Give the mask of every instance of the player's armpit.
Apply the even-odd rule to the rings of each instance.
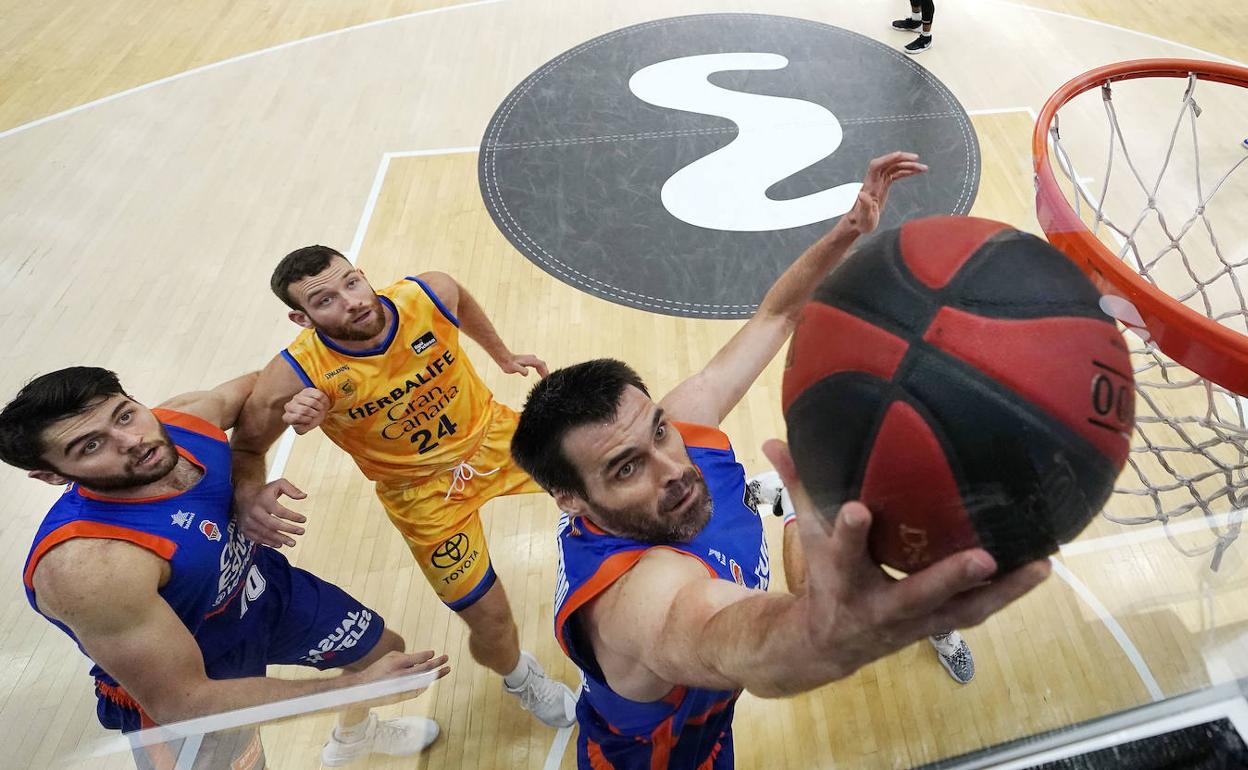
[[[589,634],[598,662],[613,689],[625,697],[646,701],[661,697],[675,685],[732,689],[740,686],[708,664],[700,649],[706,642],[703,632],[710,619],[724,607],[759,593],[712,576],[707,567],[692,557],[666,548],[653,548],[633,568],[586,608]]]

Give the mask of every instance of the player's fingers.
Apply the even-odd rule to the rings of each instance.
[[[274,483],[275,488],[279,490],[281,494],[283,494],[295,500],[303,500],[307,495],[299,488],[284,478],[279,478]]]
[[[275,517],[270,517],[270,527],[273,532],[278,532],[287,533],[295,535],[303,535],[305,532],[304,528],[300,527],[295,524],[286,522],[279,518]]]
[[[926,615],[958,595],[978,587],[996,571],[996,564],[991,555],[981,549],[968,549],[949,556],[893,584],[889,590],[892,608],[899,619],[919,618]]]
[[[284,520],[300,524],[306,523],[307,519],[305,515],[287,508],[279,503],[274,502],[273,506],[267,511],[272,519],[276,521]]]
[[[874,579],[878,579],[877,568],[869,556],[868,539],[872,519],[872,515],[866,506],[856,501],[850,501],[841,506],[833,523],[833,532],[830,541],[820,545],[826,548],[825,560],[837,568],[824,577],[832,578],[836,575],[852,578],[854,583],[859,582],[855,576],[865,571]],[[808,554],[807,559],[811,566],[810,573],[815,576],[814,561]],[[803,546],[809,545],[803,540]]]
[[[549,372],[546,363],[540,359],[535,359],[535,363],[534,366],[541,378],[544,379],[548,376]]]
[[[413,660],[415,664],[425,663],[433,658],[435,654],[435,650],[424,650],[407,653]]]
[[[955,597],[950,601],[947,614],[940,628],[969,628],[975,626],[1032,590],[1047,578],[1051,572],[1051,563],[1046,559],[1030,563],[992,581]]]

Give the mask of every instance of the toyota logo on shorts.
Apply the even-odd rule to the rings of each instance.
[[[468,553],[469,538],[464,533],[458,533],[439,545],[433,552],[431,561],[435,567],[448,568],[461,561]]]

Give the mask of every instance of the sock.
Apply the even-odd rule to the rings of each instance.
[[[345,743],[353,743],[364,739],[367,735],[367,729],[371,719],[371,715],[355,725],[345,726],[336,726],[333,732],[334,738]]]
[[[913,9],[912,7],[911,19],[918,21],[922,21],[921,9]]]
[[[930,31],[921,31],[920,34],[922,37],[926,37],[930,38],[932,34]]]
[[[515,669],[504,676],[504,683],[509,687],[514,689],[520,686],[525,680],[530,670],[530,666],[526,657],[522,654]]]

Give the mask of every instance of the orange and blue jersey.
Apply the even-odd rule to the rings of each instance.
[[[197,417],[164,409],[154,409],[181,456],[201,468],[203,475],[193,487],[179,493],[144,499],[117,499],[96,494],[71,484],[54,504],[40,526],[24,567],[24,584],[29,603],[39,611],[32,579],[39,561],[49,550],[72,538],[122,539],[152,552],[170,563],[170,579],[158,592],[193,635],[211,618],[226,611],[245,587],[255,559],[256,545],[236,530],[231,519],[232,492],[230,451],[225,434],[217,427]],[[108,673],[96,664],[91,670],[101,700],[99,714],[105,726],[117,728],[115,715],[109,716],[110,707],[120,705],[137,710],[137,705]],[[53,623],[81,645],[70,629],[58,620],[47,617]],[[247,598],[240,599],[244,613]],[[206,659],[213,652],[204,649]]]
[[[459,321],[424,281],[412,276],[378,291],[379,300],[394,316],[384,339],[376,348],[358,351],[346,350],[314,328],[303,331],[281,354],[307,387],[318,388],[329,397],[332,405],[321,427],[325,434],[353,458],[365,475],[372,480],[407,483],[451,468],[476,451],[492,417],[493,395],[479,377],[459,343]]]
[[[716,428],[674,422],[684,441],[690,458],[705,480],[712,500],[712,512],[706,526],[690,541],[655,545],[604,533],[585,517],[562,516],[557,534],[560,551],[555,602],[555,634],[562,648],[583,672],[585,680],[577,705],[578,735],[578,767],[585,769],[650,770],[654,768],[723,769],[733,767],[731,721],[739,692],[678,686],[655,702],[636,702],[611,690],[583,633],[579,633],[575,612],[597,597],[636,564],[649,548],[675,549],[700,561],[712,577],[736,582],[748,588],[766,590],[770,575],[769,557],[759,514],[746,503],[746,478],[726,436]]]

